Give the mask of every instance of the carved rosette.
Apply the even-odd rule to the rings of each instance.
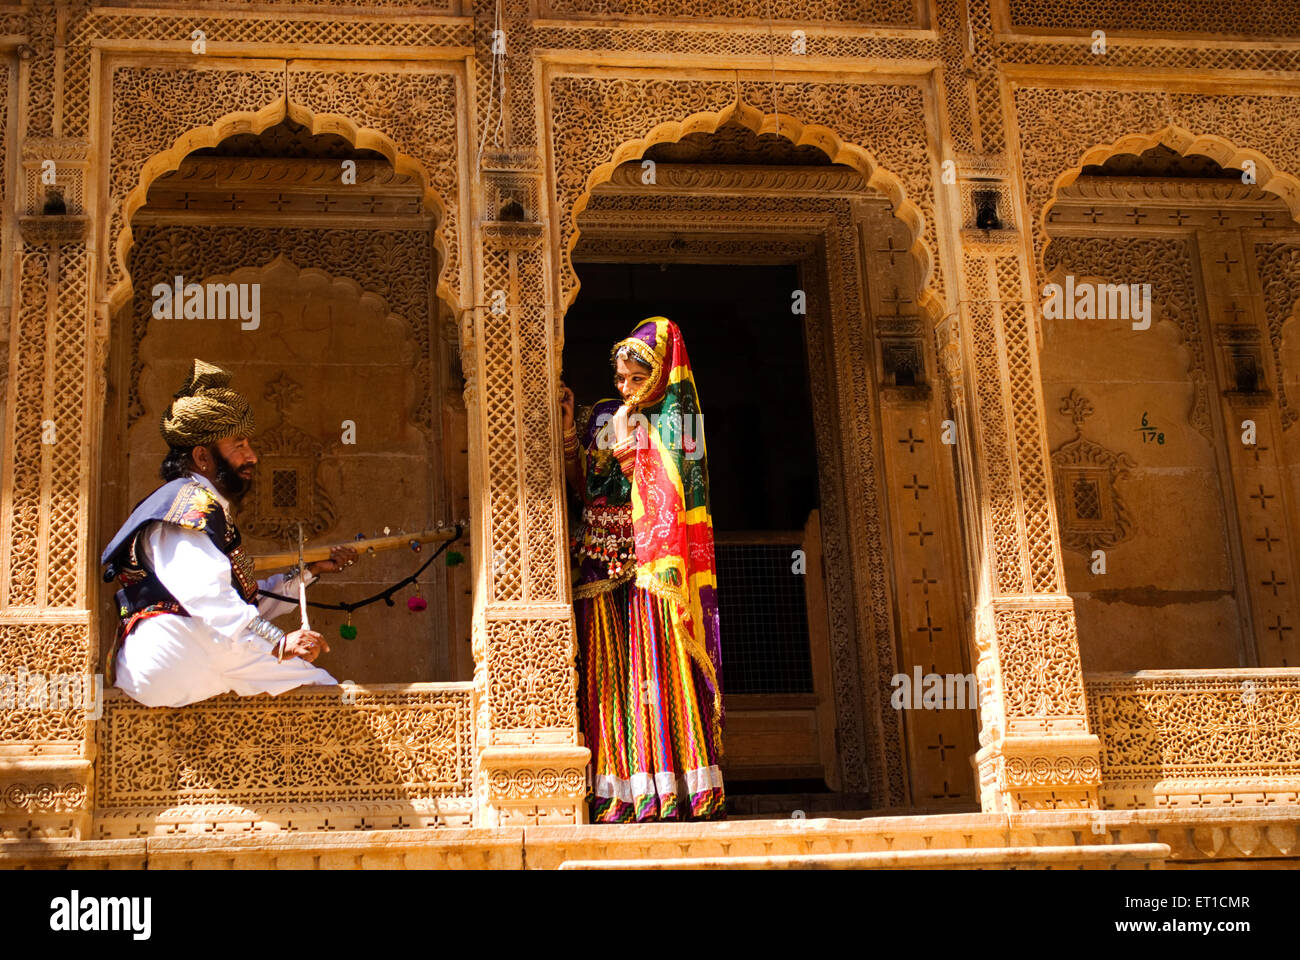
[[[978,772],[981,789],[981,804],[984,812],[1010,812],[1039,809],[1098,809],[1101,772],[1096,737],[1084,736],[1075,738],[1011,738],[982,749],[973,760]]]
[[[481,826],[541,825],[585,823],[587,819],[586,800],[587,779],[586,770],[591,754],[587,747],[531,747],[485,747],[478,756],[485,788],[480,798]]]
[[[91,763],[79,757],[51,757],[8,758],[0,767],[0,840],[52,838],[84,838],[89,836],[91,823],[90,795]]]

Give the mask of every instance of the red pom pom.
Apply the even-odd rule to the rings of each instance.
[[[408,609],[413,612],[424,611],[427,607],[427,602],[423,597],[417,596],[412,596],[407,599]]]

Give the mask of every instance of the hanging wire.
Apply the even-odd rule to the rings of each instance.
[[[489,84],[489,97],[487,113],[481,130],[475,158],[475,177],[480,173],[482,156],[486,145],[488,130],[492,128],[493,106],[497,106],[497,124],[493,132],[493,146],[500,146],[500,134],[503,126],[505,103],[505,76],[506,66],[505,57],[502,0],[497,0],[494,16],[491,53],[492,63]],[[499,37],[503,41],[501,53],[493,50]],[[498,91],[498,60],[500,60],[500,86]]]
[[[460,539],[463,534],[463,526],[457,522],[455,536],[443,543],[415,572],[404,579],[371,596],[359,601],[351,602],[327,603],[307,601],[308,606],[323,609],[344,611],[349,613],[353,611],[382,600],[389,606],[395,606],[392,595],[406,586],[417,582],[419,576],[450,545]],[[290,597],[264,590],[258,590],[261,596],[289,602],[296,604],[300,601],[295,597]]]

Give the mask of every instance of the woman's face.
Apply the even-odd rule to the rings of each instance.
[[[626,402],[645,386],[650,372],[649,368],[634,360],[625,359],[620,357],[616,362],[615,387]]]

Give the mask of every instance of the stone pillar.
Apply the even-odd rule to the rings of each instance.
[[[578,733],[576,651],[567,561],[558,387],[559,350],[553,297],[555,260],[550,232],[541,220],[541,161],[533,151],[488,150],[475,190],[479,213],[473,234],[478,288],[473,320],[473,396],[470,408],[471,460],[479,493],[475,512],[476,586],[474,633],[478,750],[476,825],[484,826],[586,822],[585,771],[589,756]]]
[[[19,239],[13,261],[12,328],[7,346],[8,375],[0,511],[0,838],[89,837],[91,821],[92,711],[101,703],[94,672],[91,618],[87,596],[90,466],[95,439],[89,392],[94,331],[90,307],[87,217],[38,215],[19,218]]]
[[[1013,129],[995,57],[995,18],[991,0],[936,0],[936,24],[939,30],[947,129],[940,159],[949,196],[948,226],[960,235],[948,248],[960,256],[958,304],[937,331],[938,347],[958,418],[963,508],[970,556],[981,721],[980,748],[973,758],[982,808],[987,812],[1040,808],[1096,807],[1100,775],[1098,739],[1089,733],[1073,606],[1065,588],[1051,482],[1035,333],[1038,307],[1029,234],[1009,130]],[[978,208],[991,202],[1001,223],[980,222]]]
[[[974,561],[975,634],[981,707],[980,749],[974,757],[982,808],[987,812],[1097,807],[1100,780],[1099,741],[1089,730],[1072,599],[1066,594],[1050,472],[1036,333],[1038,308],[1030,272],[1026,234],[1020,230],[1010,172],[987,160],[960,166],[962,277],[963,293],[957,317],[960,339],[949,329],[946,364],[963,400],[966,517]],[[996,214],[999,224],[977,228],[980,211]]]

